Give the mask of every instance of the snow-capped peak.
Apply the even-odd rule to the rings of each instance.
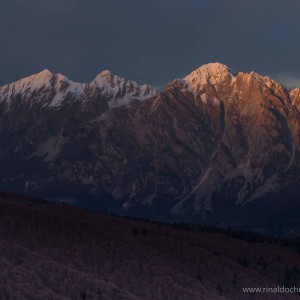
[[[77,83],[70,80],[65,76],[61,74],[54,74],[46,69],[38,73],[15,82],[4,86],[0,88],[0,101],[9,102],[18,95],[25,101],[43,101],[45,106],[59,106],[65,99],[87,99],[92,95],[89,93],[94,93],[94,97],[98,97],[104,96],[108,102],[108,106],[111,107],[121,106],[130,104],[134,100],[142,101],[150,98],[158,93],[158,91],[148,85],[138,86],[137,82],[126,80],[123,78],[113,74],[108,70],[103,71],[97,75],[95,79],[90,84],[81,83]],[[90,96],[85,97],[86,89]]]
[[[184,82],[194,90],[197,89],[197,90],[203,85],[210,83],[214,84],[225,78],[227,78],[232,79],[236,77],[236,73],[229,68],[227,66],[220,63],[210,63],[202,66],[197,69],[183,79]]]
[[[113,75],[110,70],[104,70],[98,74],[103,77],[108,76],[113,76]]]
[[[16,82],[8,84],[2,87],[0,91],[0,101],[9,101],[17,95],[21,96],[25,100],[23,101],[37,99],[34,101],[38,101],[42,99],[51,106],[56,106],[60,104],[65,98],[68,93],[70,93],[77,97],[82,93],[84,86],[83,84],[73,82],[65,76],[61,74],[54,74],[47,69],[46,69],[38,73],[25,78],[21,79]]]
[[[38,73],[25,78],[21,79],[16,82],[8,84],[2,87],[1,90],[0,94],[2,97],[1,101],[6,100],[10,98],[19,94],[22,95],[29,95],[33,93],[35,91],[37,91],[44,87],[49,87],[51,83],[51,81],[54,75],[48,70],[46,69]]]
[[[90,85],[93,85],[100,89],[107,89],[109,90],[113,88],[114,90],[114,88],[118,89],[119,86],[122,86],[128,82],[125,79],[118,76],[112,74],[109,70],[105,70],[105,71],[100,72],[96,77],[91,83]],[[134,82],[132,82],[133,84],[137,86],[138,85]]]
[[[144,100],[153,96],[159,92],[152,87],[145,84],[140,87],[135,81],[126,80],[123,78],[112,74],[109,70],[105,70],[98,74],[96,77],[89,85],[99,90],[103,94],[107,96],[112,99],[108,103],[110,108],[127,105],[134,99],[140,101]]]
[[[44,79],[46,79],[44,80],[49,79],[53,76],[52,72],[47,69],[44,69],[44,70],[32,76],[35,76],[37,78]]]

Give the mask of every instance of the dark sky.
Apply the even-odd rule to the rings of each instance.
[[[47,68],[56,73],[62,73],[74,81],[89,82],[102,70],[109,69],[114,73],[141,83],[149,83],[155,86],[160,86],[176,78],[181,78],[204,63],[219,61],[238,71],[247,71],[254,70],[258,73],[271,76],[289,85],[300,87],[300,0],[148,0],[0,0],[0,86]]]

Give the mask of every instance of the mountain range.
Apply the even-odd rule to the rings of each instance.
[[[270,78],[254,73],[237,73],[221,63],[212,63],[200,67],[182,79],[177,79],[170,83],[160,92],[148,85],[139,86],[135,82],[126,80],[107,71],[103,71],[89,84],[74,83],[62,74],[53,74],[48,70],[1,87],[0,92],[0,189],[23,193],[54,201],[61,201],[123,215],[128,215],[163,221],[202,222],[219,226],[239,228],[280,235],[294,235],[300,233],[300,207],[298,198],[300,175],[300,89],[290,89]]]

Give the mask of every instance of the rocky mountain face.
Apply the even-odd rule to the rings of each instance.
[[[203,221],[221,226],[247,226],[262,230],[281,231],[283,235],[300,228],[299,207],[297,196],[299,191],[300,145],[300,89],[291,90],[269,78],[253,73],[236,73],[218,62],[200,67],[186,77],[172,82],[160,93],[148,85],[141,86],[113,75],[108,71],[101,72],[90,84],[75,83],[60,75],[54,75],[46,71],[0,88],[0,188],[40,196],[48,199],[65,201],[113,212],[163,220]]]

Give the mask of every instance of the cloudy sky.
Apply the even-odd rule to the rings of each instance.
[[[109,69],[114,73],[141,83],[149,83],[155,86],[161,86],[170,81],[184,76],[203,64],[216,61],[224,63],[236,71],[246,71],[254,70],[258,73],[271,76],[288,85],[300,87],[300,0],[294,0],[119,0],[0,0],[0,85],[13,81],[30,74],[36,73],[46,68],[64,74],[74,81],[89,82],[102,70]]]

